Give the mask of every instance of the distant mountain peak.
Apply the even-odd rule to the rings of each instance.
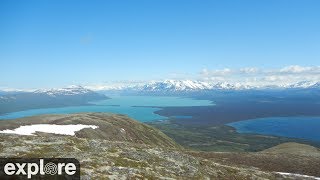
[[[317,86],[317,83],[319,88],[320,86],[320,82],[308,81],[301,81],[296,83],[295,83],[288,86],[288,88],[312,88]]]
[[[85,94],[91,92],[93,92],[92,91],[81,86],[77,85],[73,85],[63,88],[44,89],[40,89],[33,92],[35,93],[42,94],[46,94],[54,97],[58,95],[63,95],[67,96],[74,95]]]
[[[146,91],[199,91],[203,90],[226,89],[234,89],[232,90],[246,89],[253,88],[250,86],[239,83],[233,84],[226,82],[211,82],[195,80],[165,80],[163,81],[157,81],[149,83],[147,83],[141,88],[139,89]]]
[[[233,83],[225,81],[226,82],[221,82],[193,80],[177,80],[168,79],[161,81],[154,81],[143,83],[137,84],[139,85],[126,84],[114,86],[111,84],[101,86],[96,90],[112,90],[116,91],[129,90],[134,91],[157,92],[180,92],[185,91],[189,92],[193,91],[216,90],[238,90],[259,89],[280,89],[299,88],[303,89],[304,88],[320,88],[320,82],[307,81],[303,81],[290,84],[267,84],[263,85],[259,84],[239,82],[233,82]],[[96,88],[92,88],[93,90]]]
[[[167,80],[134,83],[130,83],[104,84],[88,86],[72,85],[62,88],[45,89],[41,89],[33,91],[25,91],[23,90],[10,92],[5,90],[0,91],[1,94],[12,94],[16,92],[29,92],[46,94],[51,96],[62,95],[70,95],[83,94],[95,91],[134,91],[157,92],[184,92],[182,91],[190,92],[194,91],[223,90],[237,90],[260,89],[308,89],[306,88],[320,89],[320,81],[301,81],[289,84],[263,84],[239,82],[217,81],[209,81],[193,80],[187,79],[181,80],[165,79]]]
[[[208,83],[199,81],[185,80],[165,80],[163,81],[159,81],[148,83],[143,86],[141,90],[156,91],[166,90],[171,91],[184,91],[201,90],[210,89],[211,85]]]

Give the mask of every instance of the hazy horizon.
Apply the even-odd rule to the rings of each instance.
[[[283,87],[295,84],[304,82],[308,84],[320,83],[320,66],[304,66],[292,65],[277,69],[265,69],[254,67],[235,69],[226,68],[222,69],[216,69],[212,70],[204,69],[196,74],[180,74],[170,78],[162,78],[146,80],[134,80],[128,78],[127,80],[114,80],[95,82],[73,82],[64,84],[47,86],[48,85],[38,84],[35,86],[24,87],[20,86],[0,86],[0,90],[9,91],[21,90],[30,91],[38,89],[44,89],[59,88],[68,87],[73,85],[80,86],[94,90],[98,90],[113,89],[128,86],[143,85],[148,83],[168,81],[189,81],[187,80],[211,83],[211,84],[222,83],[235,84],[247,86],[263,87],[266,86],[276,86]]]

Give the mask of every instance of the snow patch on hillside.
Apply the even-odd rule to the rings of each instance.
[[[35,125],[30,125],[20,126],[20,127],[13,130],[8,130],[10,129],[0,131],[0,133],[10,134],[27,135],[34,135],[34,133],[39,132],[49,133],[65,135],[69,135],[74,136],[76,131],[79,131],[85,128],[90,128],[94,129],[98,128],[98,126],[92,125],[85,125],[81,124],[71,125],[65,125],[45,124],[33,124]]]
[[[293,177],[293,178],[296,177],[308,179],[320,180],[320,177],[311,176],[299,174],[292,173],[280,172],[276,172],[279,174],[284,175],[282,176]]]

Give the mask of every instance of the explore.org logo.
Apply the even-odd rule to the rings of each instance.
[[[75,180],[80,179],[80,165],[79,161],[73,158],[10,158],[0,158],[0,168],[1,166],[0,175],[0,179],[15,179],[16,176],[18,180],[19,179],[52,179],[50,178],[59,179],[73,179]]]

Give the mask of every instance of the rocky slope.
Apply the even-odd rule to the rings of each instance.
[[[35,136],[26,136],[11,134],[0,134],[0,157],[73,157],[78,159],[81,163],[81,178],[84,179],[307,179],[313,179],[306,177],[302,177],[295,175],[282,175],[259,165],[265,163],[264,159],[255,158],[264,155],[268,156],[268,153],[228,153],[235,157],[251,157],[252,164],[248,164],[230,159],[222,153],[208,153],[185,150],[168,137],[158,130],[149,126],[120,115],[116,115],[99,113],[83,113],[85,114],[61,115],[51,115],[31,117],[16,120],[4,121],[0,122],[0,130],[9,129],[14,129],[22,125],[41,124],[57,124],[61,125],[72,124],[83,124],[100,126],[96,129],[84,129],[79,131],[73,136],[51,134],[38,132]],[[309,171],[307,175],[317,175],[317,173]],[[309,163],[309,161],[304,161],[300,163],[301,168],[303,162]],[[316,158],[313,162],[320,163]],[[292,171],[286,171],[284,172],[295,173]]]
[[[302,144],[294,143],[284,143],[264,151],[253,153],[233,153],[225,152],[221,153],[203,152],[189,152],[190,155],[198,157],[206,158],[218,163],[231,166],[235,166],[245,168],[253,167],[262,170],[272,172],[284,172],[294,174],[301,174],[320,178],[320,172],[318,167],[320,166],[320,150],[311,146]],[[283,146],[286,146],[285,151],[284,150]],[[301,179],[309,179],[304,177]],[[298,178],[297,176],[292,179]],[[309,178],[312,179],[317,179],[315,178]]]
[[[267,149],[263,151],[264,153],[279,154],[286,154],[297,155],[312,156],[316,158],[319,158],[320,156],[320,149],[314,147],[309,145],[296,143],[291,142],[289,143],[284,143],[274,147]]]
[[[10,129],[14,129],[20,127],[21,125],[42,124],[50,124],[65,125],[72,124],[95,125],[100,128],[94,129],[84,129],[75,133],[75,137],[88,139],[116,141],[135,143],[154,145],[161,147],[171,147],[177,148],[179,147],[175,142],[160,131],[153,128],[152,127],[131,119],[126,116],[122,115],[118,115],[103,113],[79,113],[81,114],[59,115],[44,115],[22,118],[14,120],[6,121],[0,121],[0,130]],[[55,134],[50,136],[56,136]],[[47,134],[47,136],[51,134]]]

